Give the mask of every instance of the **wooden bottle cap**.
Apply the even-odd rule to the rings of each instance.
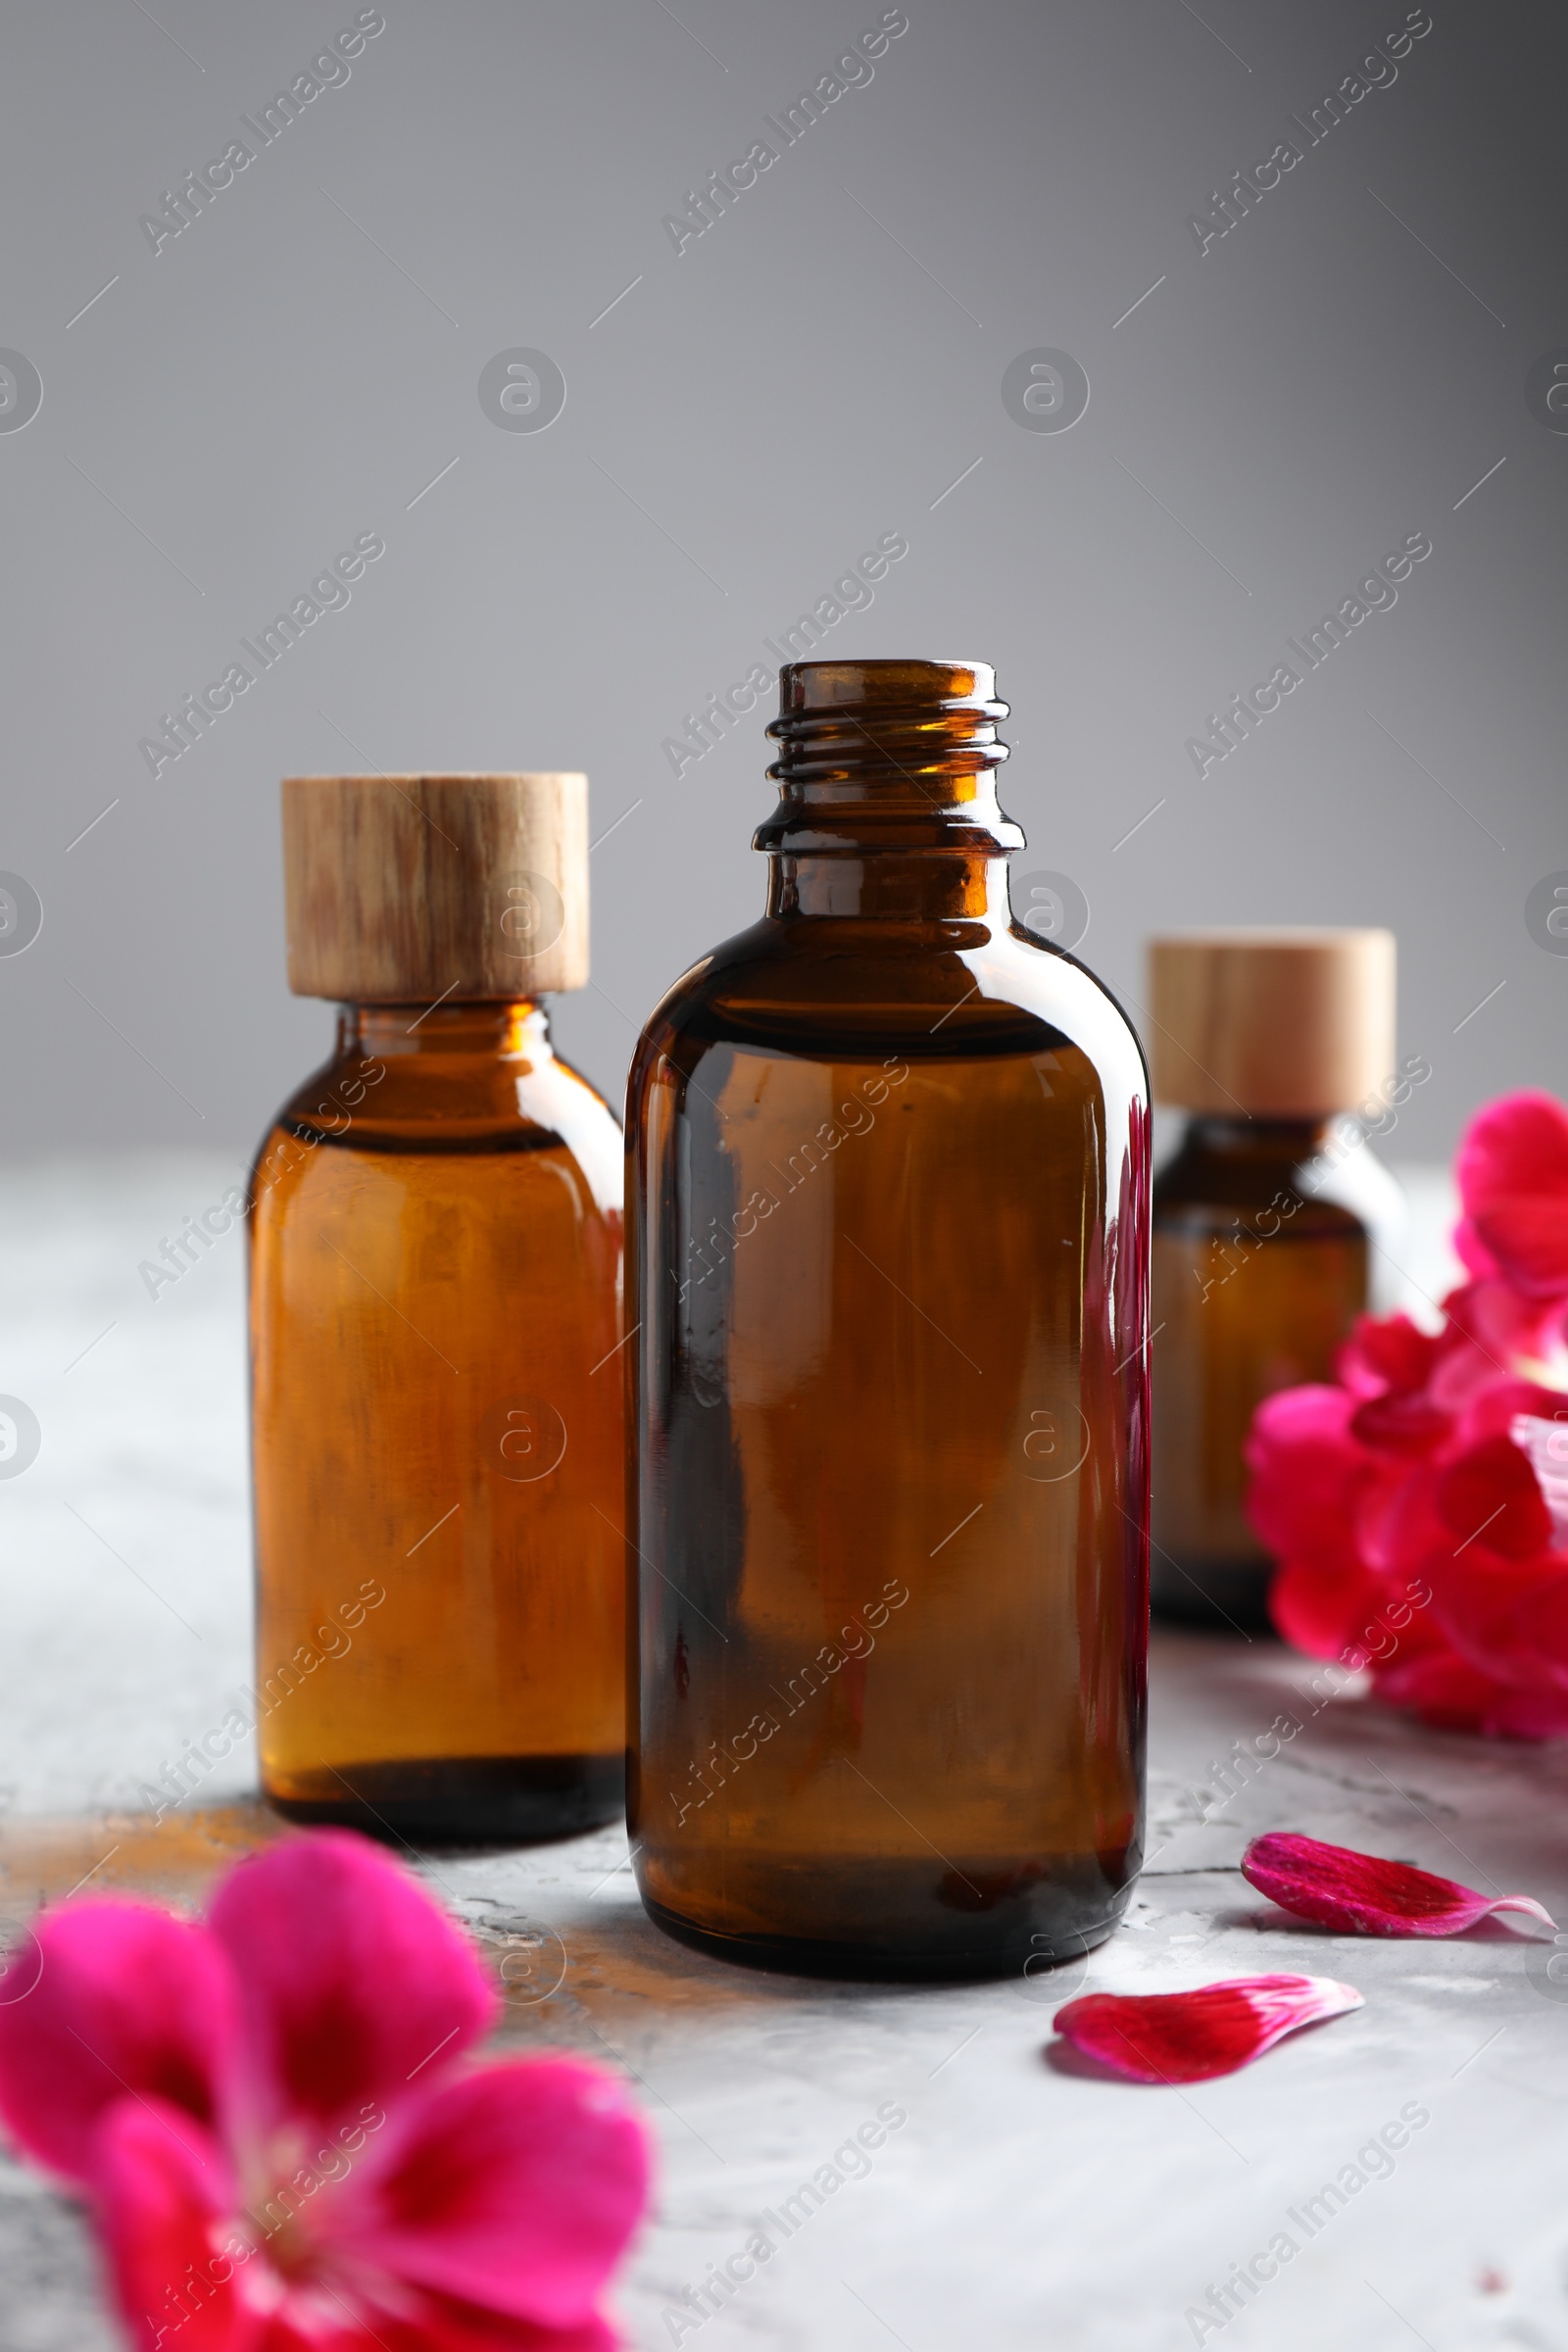
[[[588,786],[581,772],[290,777],[282,785],[289,987],[295,993],[358,1004],[510,1000],[583,987],[588,979]]]
[[[1152,940],[1149,953],[1150,1042],[1154,1100],[1194,1111],[1286,1117],[1325,1116],[1353,1106],[1381,1086],[1395,1068],[1396,941],[1389,930],[1270,928],[1169,935]]]

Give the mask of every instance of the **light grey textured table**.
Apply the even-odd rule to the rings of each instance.
[[[1568,1918],[1568,1752],[1429,1736],[1348,1694],[1319,1703],[1306,1663],[1274,1646],[1159,1635],[1152,1663],[1152,1860],[1124,1932],[1067,1976],[955,1990],[833,1987],[723,1969],[664,1940],[639,1911],[618,1831],[525,1854],[428,1861],[430,1878],[518,1974],[504,2038],[590,2051],[635,2075],[661,2145],[659,2201],[620,2298],[637,2345],[744,2346],[1161,2352],[1200,2340],[1268,2352],[1568,2349],[1568,1991],[1545,1975],[1552,1948],[1498,1929],[1433,1945],[1333,1938],[1278,1923],[1236,1872],[1248,1835],[1284,1825],[1399,1855],[1479,1885],[1533,1891]],[[0,1386],[39,1414],[43,1449],[26,1475],[0,1484],[0,1897],[10,1923],[81,1878],[197,1900],[216,1866],[273,1831],[247,1794],[251,1759],[237,1755],[154,1834],[131,1816],[137,1787],[222,1714],[250,1667],[240,1244],[236,1236],[153,1303],[136,1264],[233,1180],[223,1162],[165,1159],[10,1174],[0,1186]],[[1161,1990],[1263,1968],[1313,1970],[1357,1984],[1367,2005],[1236,2077],[1183,2092],[1093,2081],[1046,2057],[1051,2010],[1081,1985]],[[7,2352],[95,2352],[113,2339],[96,2309],[91,2251],[72,2211],[11,2165],[0,2165],[0,2346]],[[665,2317],[883,2107],[906,2118],[741,2287],[698,2328]],[[1299,2249],[1226,2327],[1201,2331],[1184,2315],[1283,2231]],[[1305,1728],[1227,1800],[1213,1767],[1285,1711]],[[1423,1289],[1439,1286],[1432,1182],[1414,1188],[1424,1222],[1405,1264]],[[1348,2167],[1371,2176],[1310,2232],[1293,2215]],[[1408,2107],[1429,2116],[1386,2166],[1356,2153]]]

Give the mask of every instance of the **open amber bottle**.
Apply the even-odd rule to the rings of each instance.
[[[1386,930],[1279,930],[1173,935],[1151,943],[1151,1052],[1156,1101],[1191,1112],[1180,1150],[1160,1169],[1153,1186],[1152,1290],[1154,1416],[1152,1590],[1157,1614],[1243,1632],[1265,1627],[1272,1561],[1246,1518],[1246,1445],[1254,1408],[1277,1390],[1332,1379],[1336,1357],[1357,1315],[1375,1303],[1399,1216],[1399,1189],[1342,1114],[1358,1104],[1375,1125],[1411,1092],[1411,1069],[1394,1069],[1395,940]]]
[[[259,1733],[264,1792],[286,1815],[419,1841],[519,1839],[564,1834],[613,1816],[623,1787],[623,1410],[619,1363],[621,1135],[604,1101],[553,1053],[541,993],[586,980],[586,782],[581,776],[292,778],[284,788],[291,985],[343,1001],[334,1054],[280,1111],[253,1173],[251,1295]]]
[[[1148,1098],[1138,1041],[1102,984],[1010,918],[1005,860],[1023,840],[996,804],[1000,704],[984,664],[868,661],[791,664],[781,673],[777,810],[755,839],[770,859],[766,913],[679,980],[648,1023],[632,1068],[627,1124],[629,1370],[635,1446],[627,1529],[636,1557],[628,1806],[639,1883],[650,1915],[674,1935],[723,1956],[814,1973],[911,1977],[1004,1973],[1081,1952],[1106,1936],[1125,1904],[1141,1854],[1147,1605]]]

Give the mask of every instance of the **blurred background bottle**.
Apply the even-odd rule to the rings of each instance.
[[[1373,1155],[1366,1134],[1387,1127],[1428,1065],[1395,1066],[1396,946],[1388,930],[1220,930],[1153,939],[1149,952],[1149,1041],[1155,1103],[1188,1112],[1183,1142],[1154,1177],[1152,1263],[1153,1496],[1151,1575],[1152,1606],[1163,1616],[1246,1630],[1266,1626],[1270,1560],[1245,1516],[1245,1442],[1256,1403],[1280,1389],[1330,1378],[1338,1349],[1360,1311],[1392,1301],[1403,1204],[1398,1186]]]
[[[290,778],[283,788],[291,988],[341,1002],[334,1054],[280,1112],[253,1175],[251,1283],[259,1740],[265,1794],[289,1816],[416,1840],[518,1839],[564,1834],[612,1817],[622,1802],[624,1698],[623,1403],[620,1360],[621,1141],[616,1121],[593,1088],[554,1054],[541,994],[587,982],[587,780],[575,774]]]

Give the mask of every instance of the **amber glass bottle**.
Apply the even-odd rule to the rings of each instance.
[[[623,1401],[619,1366],[621,1135],[600,1096],[555,1055],[537,992],[585,980],[586,783],[580,776],[292,778],[284,790],[292,986],[344,1000],[334,1055],[279,1112],[253,1173],[251,1292],[259,1736],[264,1792],[288,1816],[418,1841],[525,1839],[573,1832],[616,1813],[623,1786]]]
[[[1399,1211],[1399,1192],[1355,1129],[1335,1115],[1357,1103],[1374,1124],[1410,1092],[1410,1069],[1394,1070],[1394,939],[1387,931],[1277,931],[1179,935],[1152,943],[1150,989],[1155,1100],[1192,1112],[1181,1147],[1153,1184],[1153,1493],[1152,1586],[1155,1610],[1172,1618],[1247,1631],[1266,1626],[1271,1562],[1246,1518],[1246,1440],[1256,1404],[1276,1390],[1332,1378],[1335,1358],[1356,1316],[1374,1301]]]
[[[630,1683],[629,1818],[644,1903],[670,1933],[724,1956],[808,1972],[916,1977],[1004,1973],[1098,1943],[1123,1909],[1141,1857],[1147,1594],[1147,1105],[1142,1054],[1124,1016],[1093,975],[1010,918],[1005,858],[1023,840],[996,804],[999,704],[985,665],[916,661],[794,663],[781,673],[777,810],[755,838],[770,858],[766,913],[678,981],[647,1025],[632,1070],[628,1113],[628,1348],[635,1440],[628,1531],[639,1560]]]

